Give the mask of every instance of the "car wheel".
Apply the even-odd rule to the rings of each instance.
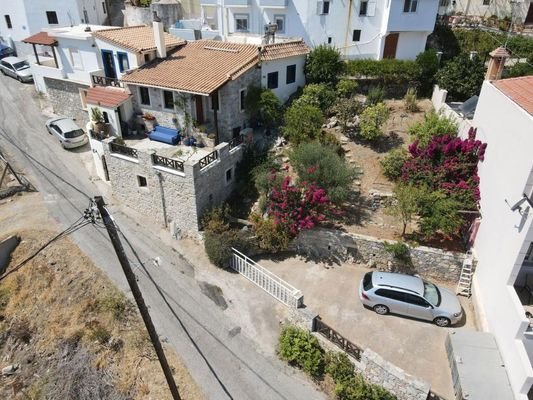
[[[17,75],[17,80],[20,82],[22,82],[22,78],[18,76]]]
[[[380,315],[384,315],[389,313],[389,309],[387,306],[383,305],[375,305],[373,308],[373,309],[376,313]]]
[[[450,325],[451,323],[451,322],[448,318],[444,317],[438,317],[434,319],[434,322],[437,326],[442,327],[446,327]]]
[[[4,70],[2,69],[1,71],[3,76],[4,75],[5,77],[6,74]]]

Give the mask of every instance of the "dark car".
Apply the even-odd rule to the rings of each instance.
[[[12,56],[15,54],[14,50],[10,47],[3,44],[0,44],[0,59],[2,59],[6,57]]]

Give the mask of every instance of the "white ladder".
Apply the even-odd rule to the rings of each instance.
[[[470,257],[464,259],[462,266],[461,273],[459,281],[457,285],[456,294],[461,295],[468,297],[472,296],[471,295],[471,290],[472,278],[474,271],[473,259]]]

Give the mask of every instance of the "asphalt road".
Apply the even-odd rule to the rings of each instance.
[[[257,344],[242,331],[204,294],[194,277],[194,268],[145,228],[121,213],[119,209],[110,206],[111,212],[143,262],[158,257],[159,263],[146,262],[146,271],[140,267],[131,251],[128,253],[158,332],[164,341],[173,346],[198,384],[209,399],[268,399],[303,400],[324,399],[325,395],[319,391],[300,374],[275,358],[259,353]],[[89,202],[88,196],[99,195],[98,189],[90,179],[78,152],[63,150],[58,143],[44,128],[45,118],[38,107],[33,85],[25,85],[7,77],[0,76],[0,148],[23,170],[45,199],[51,216],[64,229],[79,218]],[[104,228],[88,226],[73,234],[73,238],[84,252],[124,291],[128,292],[126,282]]]

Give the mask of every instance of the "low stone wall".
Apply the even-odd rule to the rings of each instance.
[[[410,260],[406,263],[402,263],[394,259],[390,253],[386,251],[384,245],[386,241],[363,235],[347,233],[337,230],[320,228],[301,232],[292,245],[294,250],[301,254],[312,258],[332,260],[339,262],[348,262],[363,263],[381,270],[414,274],[418,274],[425,278],[456,283],[459,279],[465,254],[456,252],[450,252],[422,246],[418,247],[410,247]]]
[[[90,86],[62,79],[57,79],[46,77],[43,78],[46,85],[49,98],[55,113],[67,117],[73,118],[79,127],[84,128],[89,121],[88,112],[82,108],[80,93],[80,89],[86,89]]]

